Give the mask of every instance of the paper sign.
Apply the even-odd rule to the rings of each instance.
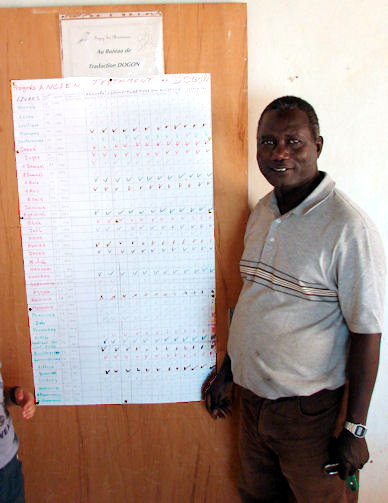
[[[141,75],[164,74],[162,16],[160,12],[129,12],[125,13],[95,14],[76,17],[60,15],[62,60],[62,72],[64,77],[87,76],[107,76],[111,77]]]

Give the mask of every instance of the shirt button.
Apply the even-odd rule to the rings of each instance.
[[[272,236],[270,239],[270,242],[274,242],[274,238]]]
[[[276,219],[276,223],[280,224],[281,223],[281,219],[279,218],[280,219]]]

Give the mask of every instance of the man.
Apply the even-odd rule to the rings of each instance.
[[[328,174],[318,171],[317,163],[323,144],[317,117],[311,105],[299,98],[287,96],[268,104],[259,121],[257,135],[257,158],[260,170],[274,189],[257,204],[248,221],[245,237],[245,249],[240,264],[243,286],[232,320],[227,354],[219,372],[206,391],[206,407],[214,419],[229,414],[228,384],[233,380],[240,387],[241,405],[240,448],[241,473],[239,490],[243,502],[286,503],[291,493],[298,503],[345,503],[348,499],[345,480],[367,462],[369,455],[365,438],[367,414],[378,368],[383,306],[385,262],[381,241],[373,224],[359,208],[337,189]],[[346,378],[349,382],[346,421],[337,439],[333,436],[341,404]],[[324,466],[333,464],[338,476],[325,473]]]

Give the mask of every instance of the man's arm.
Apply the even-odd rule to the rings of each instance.
[[[13,405],[19,405],[22,409],[22,414],[23,418],[28,420],[32,418],[35,412],[36,408],[34,397],[32,393],[26,390],[20,386],[12,387],[4,386],[4,398],[5,404],[8,408]]]
[[[349,394],[346,418],[347,421],[357,424],[365,425],[377,374],[379,362],[380,346],[381,334],[364,334],[350,333],[351,340],[348,361]],[[336,440],[334,440],[331,446],[331,463],[340,462],[339,473],[341,478],[345,479],[348,475],[352,475],[356,470],[361,468],[369,460],[369,454],[365,438],[358,438],[346,429],[344,429]]]
[[[374,387],[379,364],[381,334],[364,334],[350,333],[351,342],[348,363],[349,391],[349,397],[346,420],[356,423],[366,424],[367,416],[372,394]]]

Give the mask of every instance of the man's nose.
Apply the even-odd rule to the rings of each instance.
[[[285,143],[281,142],[279,142],[275,147],[272,152],[272,159],[275,160],[279,160],[288,159],[289,157],[289,152],[288,147]]]

